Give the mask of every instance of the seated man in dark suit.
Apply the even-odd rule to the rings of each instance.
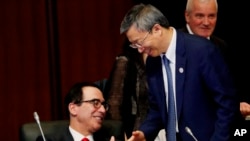
[[[65,103],[66,107],[69,117],[69,126],[64,129],[58,129],[57,134],[49,135],[45,135],[46,141],[109,141],[113,141],[115,140],[113,136],[111,137],[108,133],[109,131],[100,130],[107,111],[109,107],[107,103],[106,103],[104,99],[103,94],[99,87],[92,83],[84,82],[82,83],[78,83],[73,86],[67,94],[65,98]],[[36,141],[43,141],[43,136],[39,136]]]

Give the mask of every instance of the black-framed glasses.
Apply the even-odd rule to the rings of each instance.
[[[131,47],[135,49],[140,48],[142,47],[143,43],[146,39],[148,36],[150,32],[147,32],[143,39],[139,42],[141,43],[135,43],[128,45]]]
[[[103,105],[106,111],[110,110],[109,109],[109,104],[108,103],[104,101],[105,102],[102,102],[98,99],[93,99],[89,100],[81,101],[81,103],[82,103],[86,102],[91,104],[97,109],[98,109]]]

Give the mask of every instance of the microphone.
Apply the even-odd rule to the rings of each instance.
[[[198,141],[196,137],[194,136],[190,128],[189,127],[185,127],[185,131],[196,141]]]
[[[46,141],[43,131],[41,127],[41,126],[38,114],[36,113],[38,112],[34,112],[34,118],[36,121],[39,127],[43,140],[44,141]]]

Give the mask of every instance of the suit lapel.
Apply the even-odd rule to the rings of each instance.
[[[182,33],[177,31],[177,35],[176,50],[176,77],[176,94],[177,112],[177,117],[179,120],[180,114],[180,112],[182,109],[184,93],[185,89],[184,88],[184,83],[186,71],[186,59],[185,55],[184,40],[185,35]]]
[[[159,106],[159,108],[163,108],[165,109],[163,113],[162,112],[163,119],[167,119],[164,117],[167,115],[166,102],[165,90],[164,87],[163,76],[162,69],[161,58],[160,56],[158,57],[153,57],[155,58],[150,57],[150,62],[148,68],[149,71],[148,76],[149,74],[148,78],[151,80],[147,81],[151,83],[148,85],[152,85],[149,87],[152,88],[152,91],[155,91],[151,94],[156,94],[149,99],[155,99],[152,101],[157,101],[157,103]]]

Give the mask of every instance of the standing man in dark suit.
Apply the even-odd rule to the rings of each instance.
[[[137,131],[134,131],[128,141],[150,141],[154,139],[160,129],[165,128],[168,133],[168,127],[172,122],[168,122],[169,111],[168,110],[169,105],[168,100],[168,83],[173,83],[173,89],[175,108],[174,107],[175,125],[172,134],[167,134],[167,141],[173,141],[168,138],[169,135],[175,138],[174,141],[193,141],[194,137],[200,141],[228,141],[230,135],[229,130],[236,112],[239,107],[235,99],[236,95],[228,69],[221,55],[215,45],[206,39],[178,31],[169,25],[167,18],[157,9],[151,5],[138,4],[134,6],[125,16],[121,24],[120,32],[125,33],[131,44],[130,46],[137,49],[141,53],[149,54],[146,63],[146,71],[149,88],[149,102],[150,108],[146,118]],[[173,75],[167,75],[165,66],[162,58],[166,57]],[[168,81],[166,77],[173,77],[172,81]],[[190,135],[192,131],[194,136]]]
[[[214,35],[213,35],[216,25],[217,22],[218,6],[217,0],[187,0],[186,6],[185,13],[186,26],[181,29],[180,30],[188,33],[200,36],[206,38],[216,45],[217,47],[221,52],[224,57],[225,60],[230,69],[230,71],[234,79],[235,84],[237,89],[237,94],[239,98],[240,105],[239,114],[238,118],[235,124],[236,124],[234,130],[233,128],[233,133],[238,128],[244,128],[245,124],[244,119],[246,116],[250,115],[250,106],[249,102],[250,102],[249,98],[250,96],[245,93],[245,90],[244,92],[240,90],[241,81],[238,82],[239,76],[237,72],[234,70],[239,68],[237,66],[236,68],[235,60],[235,56],[231,49],[226,43],[225,41],[218,37]]]
[[[84,82],[82,83],[76,83],[70,90],[67,94],[65,98],[65,103],[67,111],[69,115],[70,120],[69,122],[69,126],[64,129],[58,129],[58,133],[53,135],[45,135],[47,141],[88,141],[83,139],[87,137],[89,141],[114,141],[114,137],[110,137],[108,134],[108,131],[100,130],[105,116],[108,109],[108,105],[105,101],[101,89],[97,85],[93,83]],[[37,139],[37,141],[43,141],[43,139],[40,135]]]

